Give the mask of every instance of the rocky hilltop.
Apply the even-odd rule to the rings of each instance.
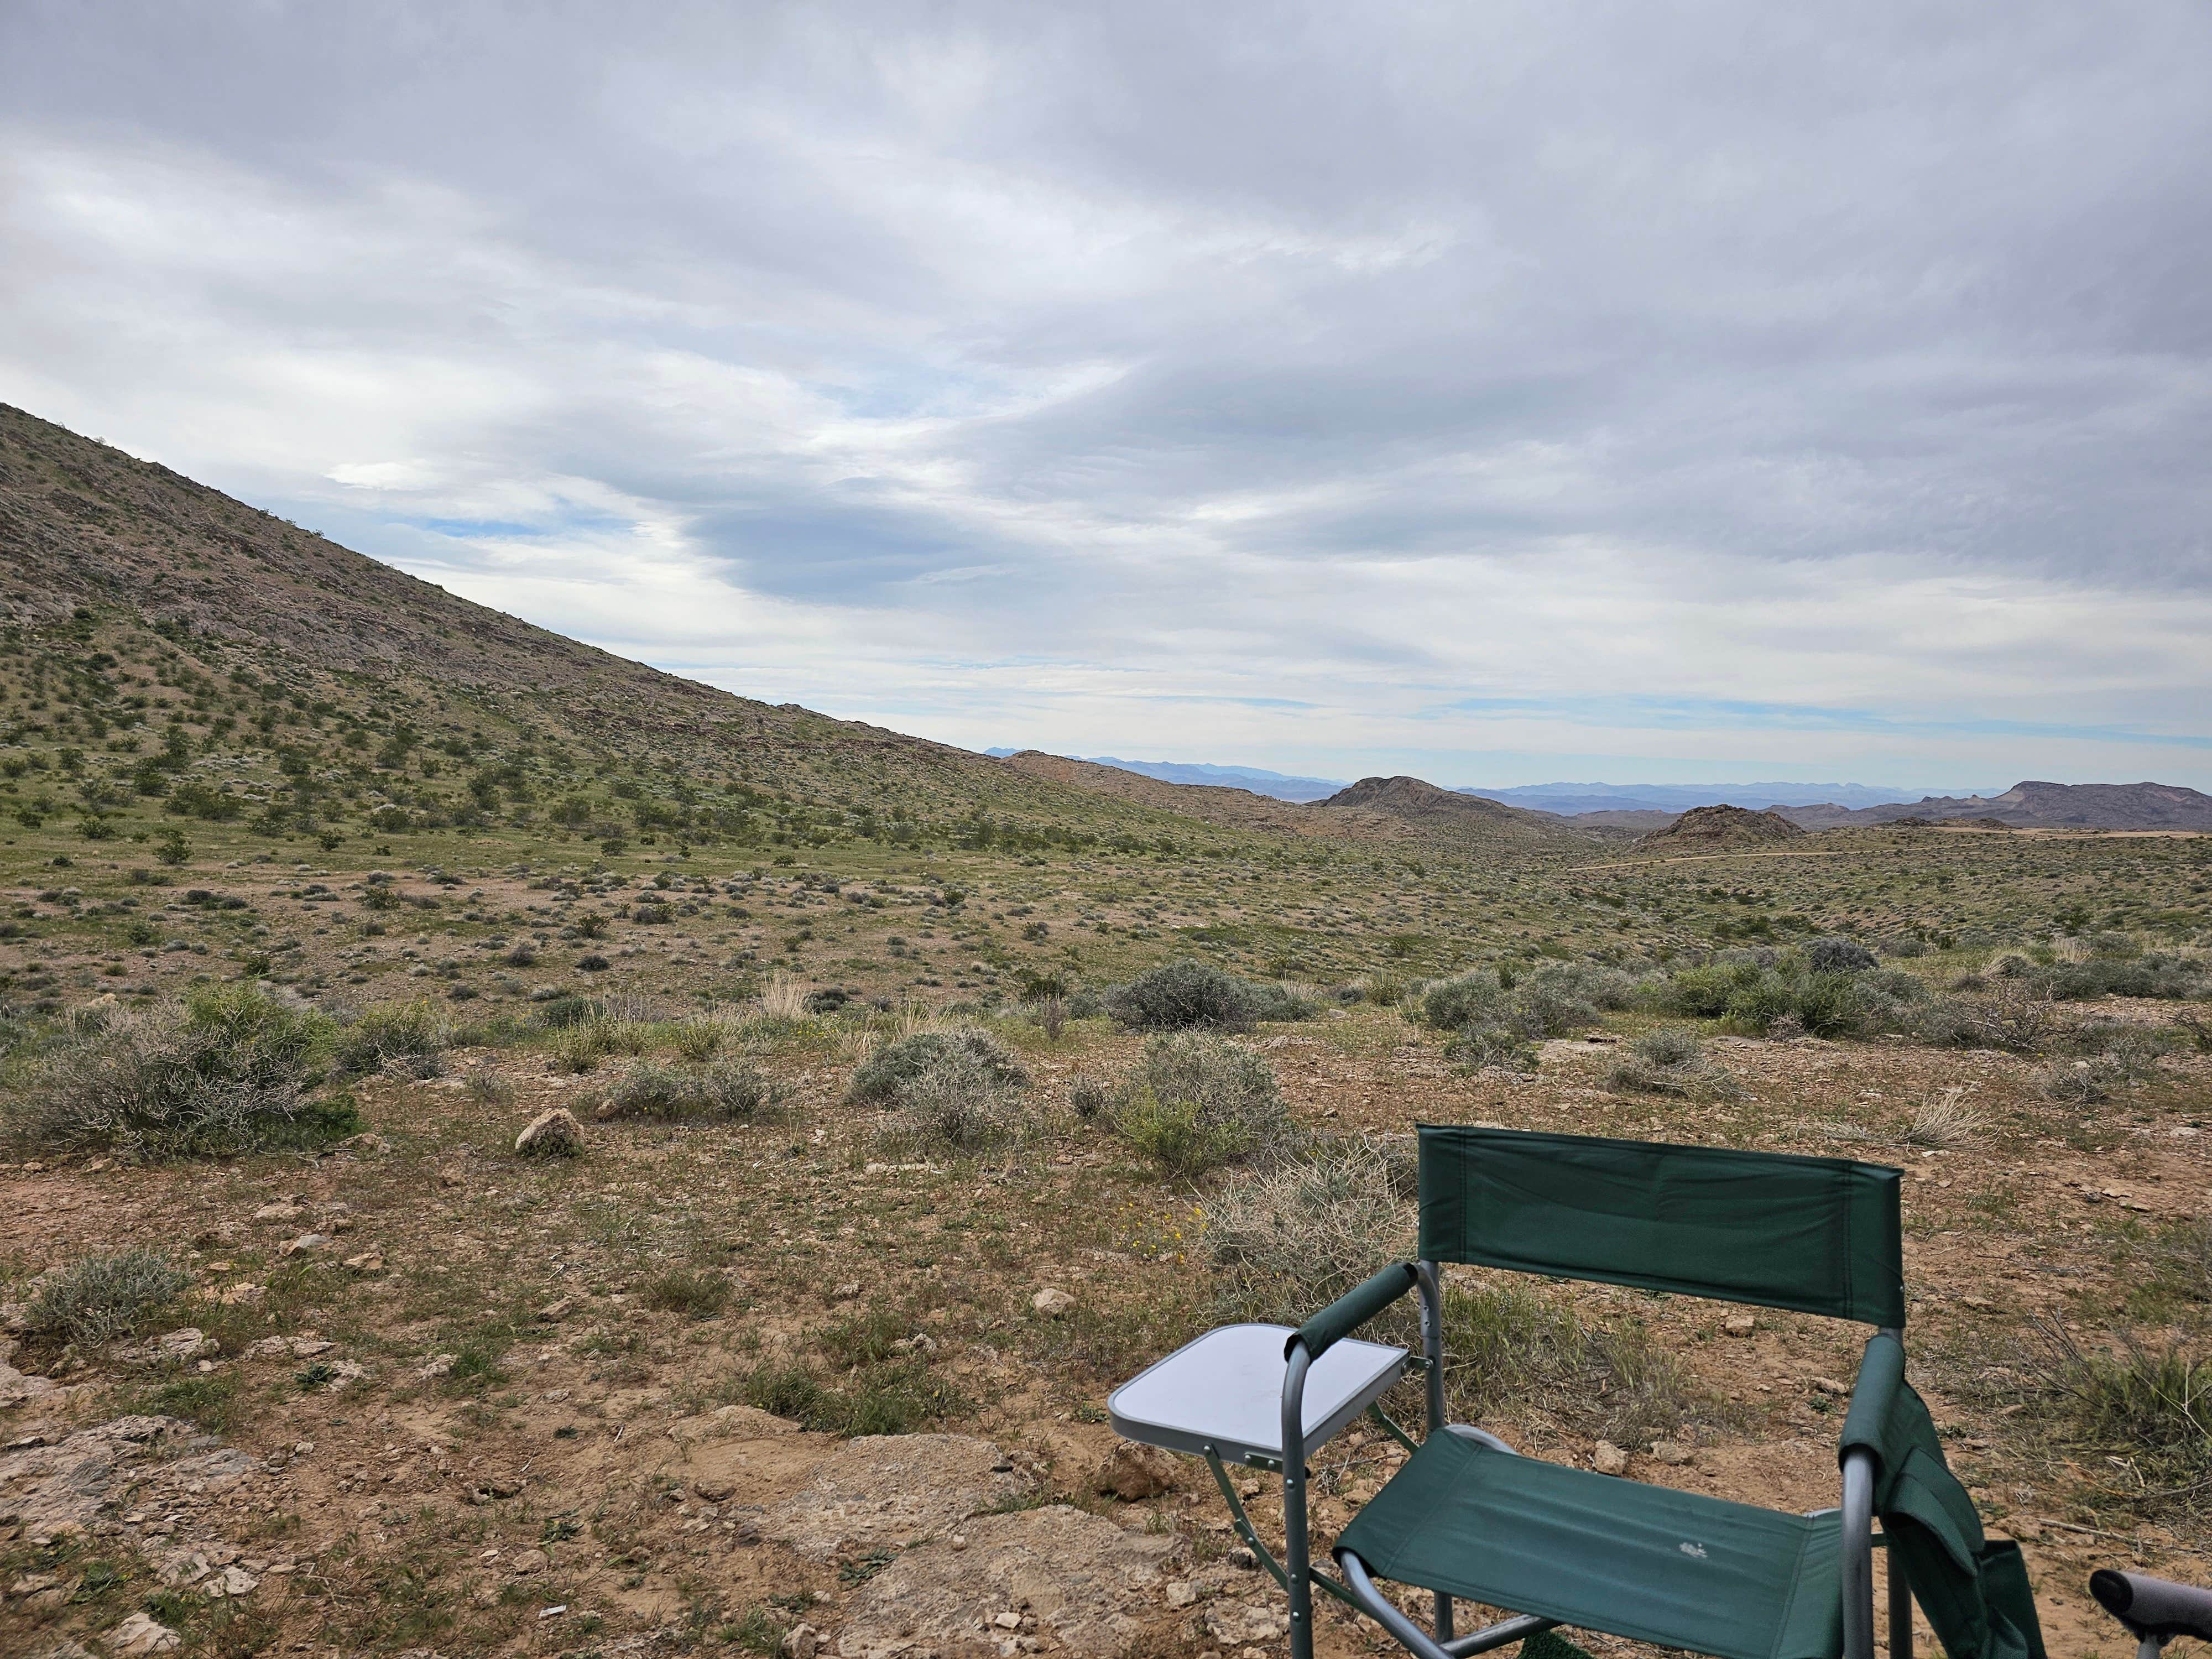
[[[1642,837],[1636,844],[1639,848],[1671,851],[1718,850],[1793,840],[1808,832],[1774,810],[1753,811],[1723,804],[1690,809],[1665,828]]]

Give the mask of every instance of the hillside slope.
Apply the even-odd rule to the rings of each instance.
[[[997,811],[1110,828],[1157,829],[1159,811],[1079,791],[952,747],[786,705],[769,705],[659,672],[462,599],[173,472],[0,404],[0,619],[29,629],[65,623],[82,613],[98,635],[83,641],[130,663],[133,647],[103,629],[137,625],[218,646],[214,667],[263,678],[374,726],[387,741],[396,721],[434,735],[441,727],[505,743],[537,737],[579,743],[623,763],[666,769],[679,779],[703,769],[845,805],[938,815]]]

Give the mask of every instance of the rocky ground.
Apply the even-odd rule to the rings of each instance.
[[[590,1109],[622,1067],[564,1076],[532,1047],[456,1054],[448,1076],[362,1085],[369,1132],[323,1156],[143,1169],[94,1160],[0,1169],[0,1249],[20,1279],[87,1253],[153,1243],[184,1255],[196,1280],[174,1327],[90,1353],[11,1347],[0,1377],[0,1650],[363,1653],[637,1653],[732,1649],[862,1656],[1275,1650],[1281,1602],[1239,1549],[1201,1464],[1117,1449],[1102,1410],[1109,1387],[1224,1313],[1205,1239],[1212,1189],[1166,1183],[1064,1105],[1071,1080],[1126,1065],[1136,1041],[1085,1022],[1054,1041],[1021,1027],[1041,1126],[1021,1149],[986,1161],[929,1158],[886,1146],[878,1115],[843,1099],[852,1054],[805,1022],[755,1054],[793,1092],[787,1115],[761,1126],[691,1127],[596,1121]],[[2212,1540],[2183,1506],[2131,1498],[2124,1451],[2087,1446],[2014,1383],[2040,1324],[2094,1346],[2117,1328],[2143,1341],[2195,1340],[2209,1292],[2202,1255],[2212,1058],[2174,1054],[2124,1100],[2063,1109],[2038,1091],[2036,1061],[1897,1045],[1718,1038],[1713,1049],[1735,1091],[1705,1105],[1611,1092],[1604,1079],[1622,1032],[1548,1044],[1535,1079],[1459,1073],[1393,1011],[1369,1009],[1253,1036],[1309,1126],[1401,1135],[1418,1121],[1480,1121],[1857,1155],[1905,1165],[1915,1373],[1992,1528],[2027,1541],[2054,1654],[2119,1650],[2084,1603],[2088,1566],[2116,1559],[2204,1581]],[[1490,1419],[1526,1451],[1795,1510],[1834,1502],[1833,1441],[1859,1336],[1820,1321],[1588,1287],[1557,1293],[1592,1328],[1635,1331],[1684,1370],[1683,1422],[1626,1444],[1546,1397],[1507,1400]],[[1317,1483],[1316,1531],[1329,1536],[1397,1461],[1388,1442],[1358,1430],[1333,1445]],[[517,1131],[553,1105],[574,1108],[586,1147],[574,1161],[519,1158]],[[1329,1613],[1325,1651],[1373,1648],[1373,1632]],[[1263,1534],[1279,1511],[1264,1481],[1246,1484]],[[2105,1005],[2100,1015],[2162,1020],[2171,1010]]]

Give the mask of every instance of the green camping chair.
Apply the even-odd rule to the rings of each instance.
[[[1576,1650],[1550,1631],[1572,1626],[1724,1659],[1873,1659],[1873,1520],[1891,1554],[1890,1659],[1910,1659],[1915,1597],[1953,1659],[2044,1659],[2039,1626],[2017,1545],[1984,1539],[1972,1503],[1948,1469],[1925,1407],[1904,1378],[1899,1172],[1850,1161],[1473,1127],[1420,1128],[1419,1261],[1386,1267],[1297,1328],[1246,1324],[1208,1333],[1115,1391],[1109,1410],[1122,1435],[1206,1457],[1247,1544],[1288,1589],[1293,1659],[1311,1659],[1314,1585],[1369,1614],[1419,1659],[1455,1659],[1528,1640],[1527,1654]],[[1522,1457],[1492,1432],[1445,1421],[1440,1267],[1455,1261],[1852,1319],[1873,1326],[1840,1438],[1841,1508],[1796,1516]],[[1425,1372],[1428,1432],[1419,1446],[1383,1418],[1413,1455],[1344,1532],[1333,1550],[1340,1580],[1310,1566],[1305,1461],[1408,1370]],[[1281,1471],[1285,1536],[1283,1562],[1268,1555],[1239,1503],[1224,1462]],[[1424,1356],[1354,1339],[1352,1334],[1411,1291],[1419,1292]],[[1376,1589],[1378,1577],[1433,1592],[1433,1629],[1424,1630]],[[1462,1638],[1453,1634],[1458,1598],[1514,1610],[1513,1616]]]

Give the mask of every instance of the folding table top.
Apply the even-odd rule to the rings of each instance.
[[[1255,1323],[1224,1326],[1206,1333],[1122,1385],[1109,1399],[1111,1425],[1122,1437],[1180,1452],[1201,1454],[1212,1448],[1226,1462],[1279,1463],[1281,1395],[1287,1366],[1285,1351],[1292,1327]],[[1309,1370],[1303,1401],[1305,1459],[1387,1390],[1405,1370],[1407,1355],[1402,1348],[1346,1339],[1329,1348]]]

